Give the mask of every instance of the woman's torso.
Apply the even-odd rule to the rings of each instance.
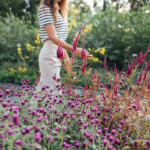
[[[57,13],[57,20],[55,25],[54,22],[53,17],[48,6],[44,6],[44,10],[46,13],[47,14],[43,14],[43,5],[41,5],[38,12],[38,16],[40,28],[41,41],[43,41],[48,38],[49,38],[44,26],[46,24],[54,24],[55,30],[57,35],[61,40],[65,41],[68,35],[68,23],[66,20],[65,22],[62,16],[59,12],[58,10]]]

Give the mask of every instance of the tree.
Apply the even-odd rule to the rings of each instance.
[[[23,9],[24,10],[26,8],[26,4],[25,1],[21,0],[11,0],[7,1],[5,0],[1,0],[0,9],[0,15],[2,15],[4,17],[8,16],[7,15],[8,12],[9,14],[9,10],[11,7],[12,12],[17,16],[19,17],[23,15],[24,15]]]
[[[24,0],[11,0],[7,1],[5,0],[1,0],[0,11],[0,15],[4,17],[8,16],[7,15],[7,13],[11,13],[9,11],[10,8],[12,12],[15,16],[16,16],[20,18],[23,18],[21,17],[27,14],[25,13],[29,13],[31,16],[31,20],[32,24],[33,24],[36,18],[37,8],[41,0],[31,0],[27,1],[29,2],[29,4],[26,3],[28,2]]]
[[[79,12],[75,15],[82,15],[84,13],[90,13],[91,11],[90,6],[83,0],[71,0],[71,3],[70,4],[72,8],[78,10],[77,12]]]

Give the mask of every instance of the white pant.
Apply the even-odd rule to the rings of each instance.
[[[61,93],[61,91],[59,91],[56,89],[55,89],[57,84],[58,84],[53,78],[53,77],[56,73],[56,78],[60,78],[61,61],[57,57],[57,50],[58,46],[54,44],[49,40],[48,40],[44,43],[39,55],[39,66],[41,75],[40,77],[40,81],[37,87],[36,86],[36,91],[41,91],[41,88],[45,85],[49,86],[49,89],[47,89],[48,93],[49,94],[50,94],[50,90],[55,90],[51,93],[54,95],[62,94]]]

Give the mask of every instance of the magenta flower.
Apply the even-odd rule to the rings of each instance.
[[[127,79],[132,72],[132,68],[133,70],[132,66],[132,64],[130,68],[130,62],[128,62],[128,66],[126,74],[127,77]]]
[[[10,89],[6,89],[5,92],[5,94],[9,95],[10,93]]]
[[[60,40],[59,39],[59,43],[57,51],[57,58],[60,58],[62,61],[63,57],[63,50],[61,46]]]
[[[81,68],[82,73],[84,73],[86,70],[87,59],[84,59],[84,61]]]
[[[104,67],[107,72],[108,66],[106,64],[106,56],[105,54],[104,63]]]
[[[22,146],[23,145],[21,140],[19,139],[17,140],[16,141],[16,145]]]
[[[150,91],[150,78],[149,76],[148,83],[148,88]]]
[[[118,93],[118,86],[114,86],[114,92],[116,96]]]
[[[144,53],[140,52],[138,62],[139,65],[142,64],[146,56],[147,55],[150,48],[150,42],[148,48],[146,51],[144,55],[142,54]]]
[[[141,73],[138,81],[141,82],[142,78],[143,71],[141,67]]]
[[[86,58],[86,54],[84,48],[84,35],[83,38],[83,44],[81,54],[82,59],[85,59]]]
[[[3,93],[0,93],[0,98],[4,97],[3,96]]]
[[[147,61],[146,59],[145,64],[145,69],[144,74],[143,81],[145,81],[148,73],[147,68],[148,70]]]
[[[83,29],[86,25],[88,23],[85,23],[81,28],[77,36],[76,38],[75,36],[73,47],[72,52],[75,52],[77,47],[78,39],[79,41],[79,36],[81,33]]]
[[[13,121],[14,125],[19,126],[20,124],[19,117],[20,116],[16,115],[11,116],[13,117]]]
[[[56,72],[55,75],[54,74],[53,78],[56,82]]]
[[[48,140],[52,140],[52,137],[50,136],[47,137]]]
[[[3,115],[3,117],[4,119],[9,118],[9,114],[7,113]]]
[[[115,64],[115,69],[114,67],[115,76],[117,74],[117,70],[116,63]]]
[[[42,138],[42,137],[41,133],[38,132],[36,133],[34,138],[35,142],[41,142]]]

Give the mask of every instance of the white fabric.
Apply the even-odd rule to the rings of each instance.
[[[39,55],[39,66],[41,75],[40,77],[40,81],[37,87],[36,88],[37,91],[41,91],[41,88],[45,85],[49,86],[49,88],[48,90],[50,95],[50,90],[54,90],[55,91],[51,94],[56,95],[61,94],[61,91],[59,91],[56,89],[55,89],[57,84],[58,84],[53,78],[56,72],[56,78],[60,78],[61,63],[60,59],[57,58],[57,50],[58,46],[54,44],[49,40],[48,40],[44,43]]]

